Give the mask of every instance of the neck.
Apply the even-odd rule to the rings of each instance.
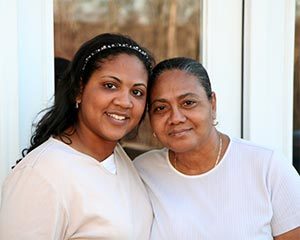
[[[71,141],[72,141],[70,145],[75,149],[78,151],[88,155],[101,162],[102,161],[112,154],[115,147],[117,143],[117,141],[107,141],[93,134],[88,131],[84,131],[79,127],[75,126],[77,127],[70,129],[67,130],[70,131],[70,130],[74,132],[70,137]]]
[[[216,166],[219,162],[222,155],[223,149],[223,137],[221,133],[216,132],[213,138],[204,145],[206,146],[202,146],[195,150],[181,153],[177,153],[170,150],[170,159],[174,167],[179,171],[185,174],[190,175],[196,175],[207,172]]]

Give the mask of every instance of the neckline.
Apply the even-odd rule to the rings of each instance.
[[[167,160],[167,162],[171,170],[173,171],[177,174],[185,178],[201,178],[211,174],[212,173],[216,171],[223,166],[224,162],[226,162],[227,156],[229,151],[230,151],[232,143],[232,139],[229,135],[229,143],[227,148],[225,152],[224,153],[222,158],[220,158],[219,163],[214,167],[206,172],[199,174],[195,175],[191,175],[185,174],[177,170],[172,164],[169,157],[169,149],[167,148],[165,148],[165,156]]]
[[[49,139],[50,140],[55,143],[60,145],[72,152],[78,155],[80,155],[86,159],[88,159],[90,163],[92,163],[95,165],[99,166],[105,172],[113,176],[118,175],[118,168],[119,170],[118,163],[118,158],[116,153],[115,150],[117,146],[117,144],[115,147],[113,153],[103,160],[101,162],[89,155],[81,152],[75,149],[69,145],[51,136]],[[106,160],[112,156],[112,155],[114,156],[116,168],[117,170],[115,174],[111,172],[104,166],[103,166],[102,162]]]

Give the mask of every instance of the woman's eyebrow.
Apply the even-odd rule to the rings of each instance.
[[[167,101],[167,100],[163,98],[158,98],[160,99],[156,99],[150,103],[150,108],[154,103],[158,102],[162,103],[166,103]]]
[[[186,97],[198,97],[198,95],[194,93],[190,92],[183,94],[179,96],[178,95],[178,99],[182,99]]]
[[[186,97],[198,97],[198,95],[194,93],[189,92],[184,94],[183,94],[177,97],[178,99],[182,99]],[[154,100],[150,103],[150,107],[153,103],[157,102],[161,102],[163,103],[168,102],[167,99],[163,98],[158,98]]]
[[[122,80],[115,76],[109,75],[104,75],[100,78],[111,78],[119,82],[120,83],[122,83]],[[135,83],[134,86],[142,86],[147,89],[147,85],[141,82],[142,83]]]
[[[147,85],[143,83],[135,83],[134,86],[142,86],[146,88],[147,90]]]
[[[122,82],[121,79],[120,79],[117,77],[110,75],[104,75],[100,77],[103,78],[111,78],[121,83]]]

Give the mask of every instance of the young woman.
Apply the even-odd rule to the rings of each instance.
[[[49,109],[37,125],[35,132],[31,139],[31,145],[27,151],[27,155],[15,167],[4,183],[2,194],[0,217],[0,239],[19,240],[101,239],[138,239],[148,239],[152,220],[152,211],[143,185],[130,160],[118,142],[123,137],[139,124],[144,113],[145,109],[148,80],[153,63],[153,59],[147,50],[143,48],[130,38],[121,35],[108,33],[97,36],[84,44],[78,51],[65,75],[59,83],[56,94],[54,106]]]
[[[272,239],[281,240],[300,240],[300,178],[296,171],[277,153],[272,150],[244,140],[230,137],[215,128],[216,110],[216,94],[212,92],[209,78],[206,71],[201,64],[192,59],[184,58],[174,58],[159,63],[153,70],[153,74],[148,89],[150,121],[154,132],[165,148],[151,151],[137,158],[134,162],[147,187],[154,211],[154,221],[151,234],[151,239],[160,240],[214,240],[219,239],[242,240],[268,240]]]

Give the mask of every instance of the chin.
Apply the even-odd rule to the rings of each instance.
[[[190,151],[194,149],[196,147],[190,144],[185,144],[180,142],[180,141],[176,144],[171,144],[168,146],[167,147],[174,152],[176,152],[180,153]]]
[[[102,137],[104,139],[107,141],[111,141],[114,142],[118,141],[124,137],[125,135],[125,133],[123,134],[119,132],[115,134],[111,133],[103,134]]]

